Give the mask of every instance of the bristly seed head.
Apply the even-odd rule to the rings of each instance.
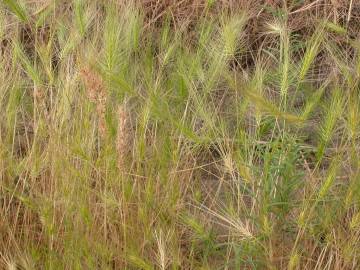
[[[124,171],[124,165],[126,160],[126,156],[127,156],[131,149],[131,132],[129,116],[126,106],[126,104],[123,104],[118,107],[118,126],[116,144],[116,148],[118,156],[118,167],[120,171]]]
[[[89,68],[85,68],[79,71],[85,85],[87,91],[87,95],[90,101],[96,104],[96,109],[99,121],[98,126],[101,136],[105,137],[106,133],[106,122],[105,117],[106,109],[107,93],[105,88],[104,83],[101,77]]]

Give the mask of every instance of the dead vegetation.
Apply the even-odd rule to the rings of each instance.
[[[360,3],[354,0],[256,1],[245,0],[113,1],[62,0],[57,2],[17,0],[4,0],[0,5],[0,134],[0,267],[6,269],[332,269],[358,269],[360,264],[359,164],[360,108],[359,84],[360,80]]]

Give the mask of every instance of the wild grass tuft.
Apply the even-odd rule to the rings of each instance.
[[[0,4],[0,168],[0,269],[313,269],[359,269],[360,265],[360,190],[359,186],[360,88],[359,4],[355,0],[340,6],[340,1],[331,1],[325,5],[320,1],[232,1],[113,1],[77,0],[55,1],[4,0]]]

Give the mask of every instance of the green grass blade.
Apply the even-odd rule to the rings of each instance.
[[[3,0],[3,3],[18,17],[21,21],[25,22],[29,20],[29,17],[25,7],[16,0]]]

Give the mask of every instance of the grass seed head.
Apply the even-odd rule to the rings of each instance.
[[[118,126],[116,142],[116,148],[118,156],[118,169],[123,172],[126,159],[126,157],[128,154],[131,148],[131,138],[130,121],[128,112],[126,106],[126,104],[123,104],[118,107]]]
[[[96,110],[98,118],[98,127],[101,135],[105,137],[106,131],[106,121],[105,116],[106,112],[107,92],[103,81],[101,77],[96,73],[92,70],[88,68],[85,68],[80,71],[80,73],[83,81],[86,88],[88,98],[92,102],[96,104]]]

